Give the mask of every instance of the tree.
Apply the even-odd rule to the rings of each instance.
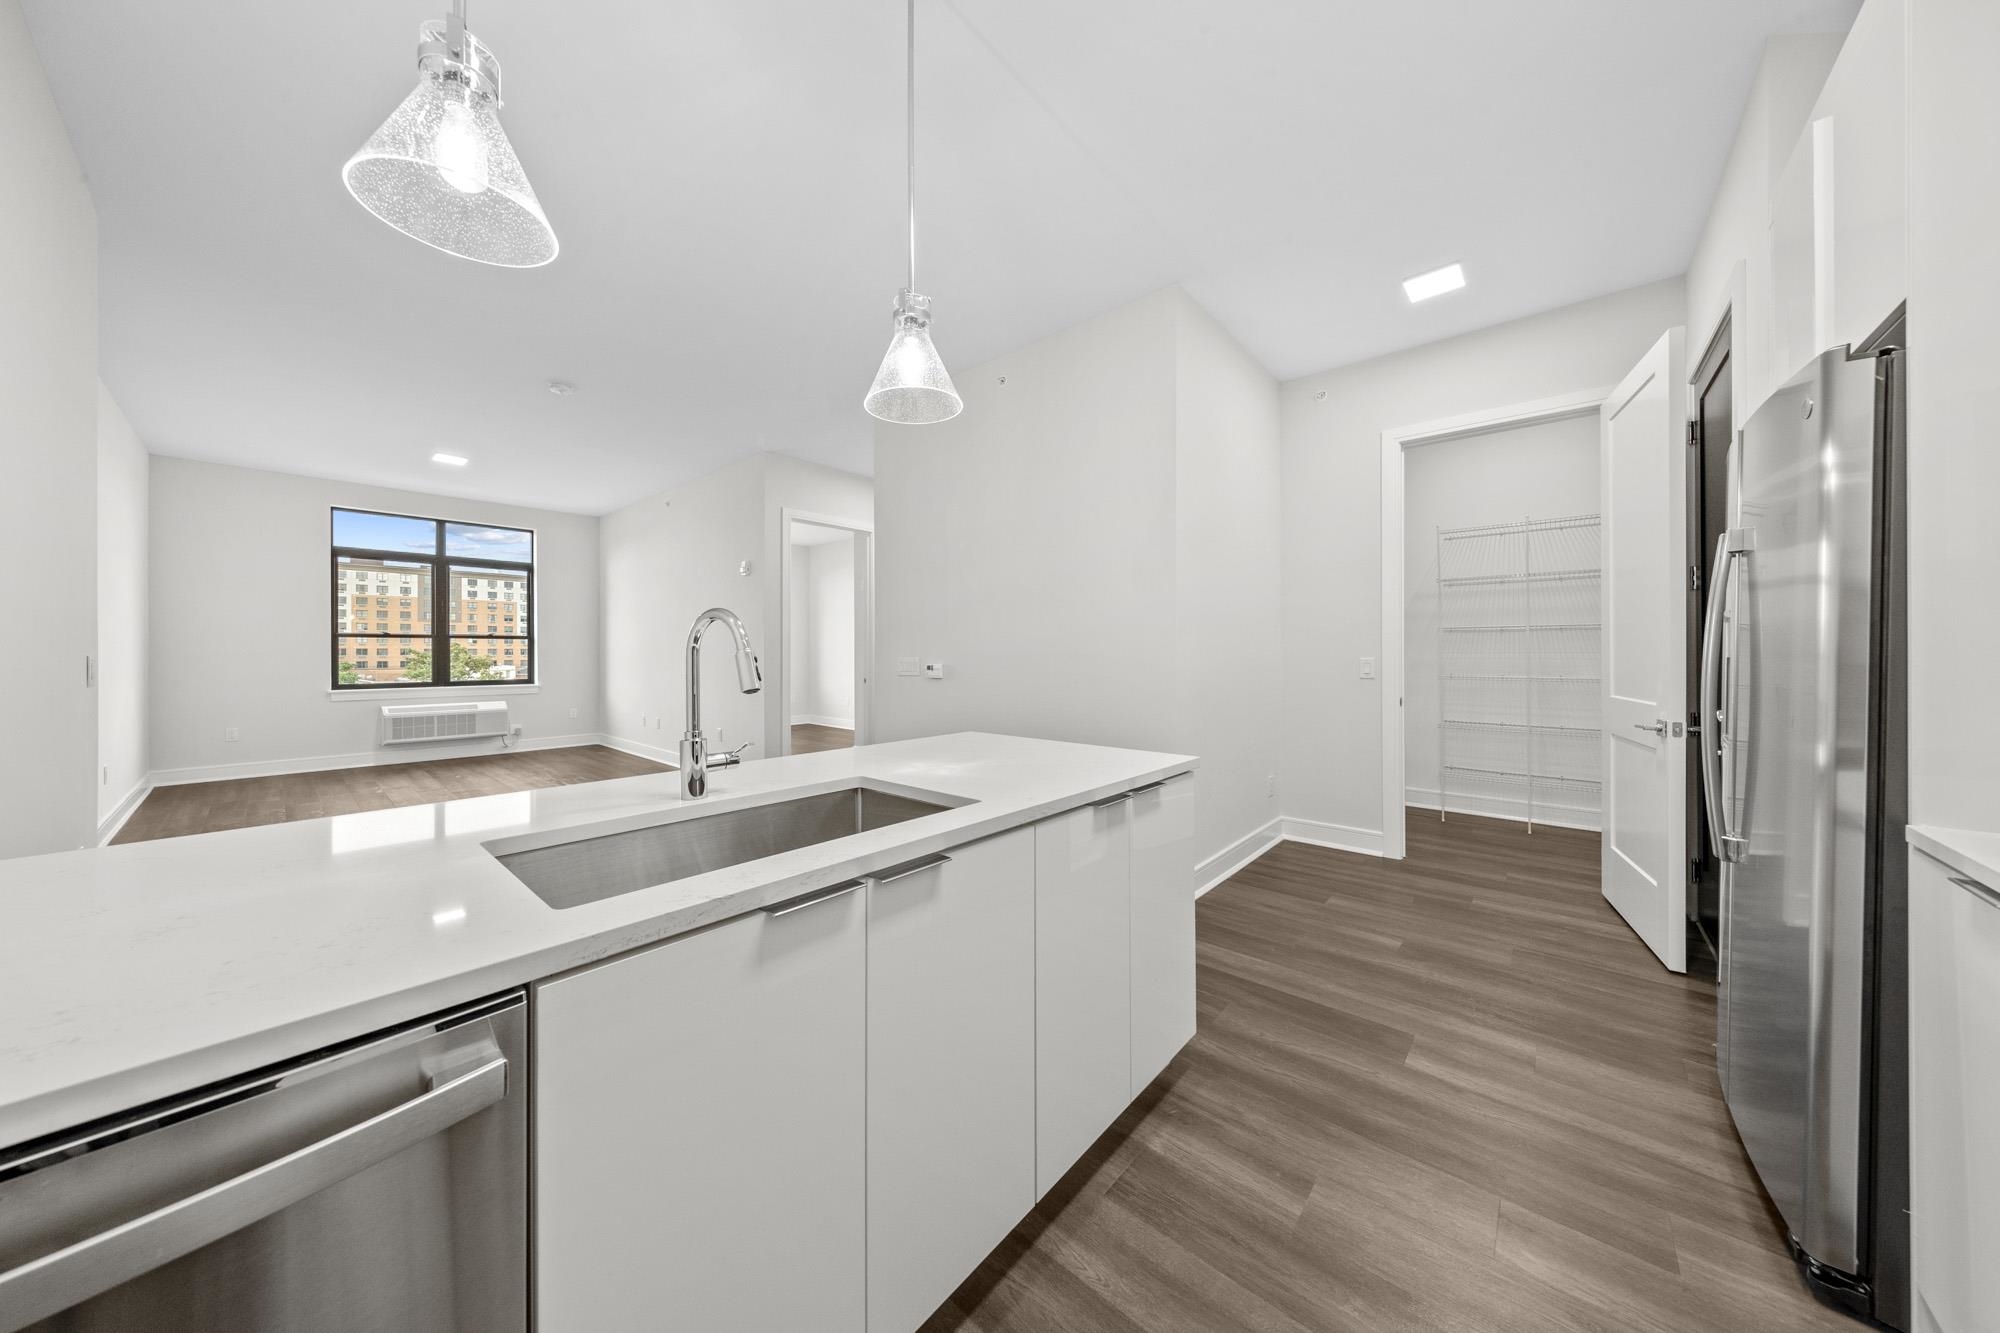
[[[498,680],[494,659],[476,652],[468,645],[454,640],[450,648],[450,680],[455,681]],[[407,680],[428,681],[432,679],[432,654],[427,650],[411,653],[403,662],[402,677]]]
[[[342,685],[350,685],[357,684],[359,680],[359,673],[355,664],[347,661],[341,661],[338,666],[338,683]]]

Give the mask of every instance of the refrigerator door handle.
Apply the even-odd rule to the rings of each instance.
[[[1729,731],[1722,723],[1720,699],[1721,643],[1729,574],[1734,560],[1749,548],[1746,529],[1727,530],[1718,537],[1703,635],[1700,683],[1700,711],[1702,742],[1700,746],[1702,784],[1712,853],[1720,863],[1737,860],[1735,849],[1740,840],[1732,836],[1725,823],[1720,790],[1720,747]]]

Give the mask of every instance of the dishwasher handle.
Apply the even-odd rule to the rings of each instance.
[[[427,1092],[268,1163],[0,1274],[0,1333],[11,1333],[68,1309],[261,1220],[449,1128],[500,1101],[506,1093],[508,1060],[494,1048],[490,1058],[457,1076],[434,1082]]]

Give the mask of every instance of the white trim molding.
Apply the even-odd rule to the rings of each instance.
[[[1379,857],[1383,855],[1381,832],[1318,821],[1279,816],[1200,863],[1195,870],[1195,897],[1199,898],[1230,878],[1281,842],[1294,842]]]
[[[1382,832],[1371,835],[1378,839],[1379,854],[1394,859],[1404,858],[1405,752],[1405,454],[1412,448],[1597,413],[1614,388],[1606,386],[1384,430],[1381,434],[1381,464],[1382,672]]]
[[[790,718],[792,725],[816,725],[840,729],[853,730],[855,726],[855,719],[816,715],[794,714]]]
[[[1282,840],[1281,832],[1282,818],[1275,818],[1200,863],[1195,869],[1196,897],[1202,896],[1252,862]]]
[[[97,825],[97,847],[105,846],[115,837],[139,806],[154,789],[154,779],[149,775],[140,780]]]
[[[329,699],[339,701],[372,701],[384,704],[399,702],[470,702],[493,696],[537,694],[542,690],[539,684],[526,682],[517,684],[494,684],[474,686],[429,686],[329,689],[327,695]]]
[[[150,775],[150,784],[154,787],[384,765],[405,764],[437,759],[474,757],[507,752],[564,748],[608,743],[604,737],[594,733],[515,739],[511,745],[496,745],[503,737],[483,737],[461,742],[414,744],[354,753],[159,770]]]
[[[594,738],[594,742],[626,754],[665,764],[676,769],[679,761],[678,749],[671,750],[604,733]]]

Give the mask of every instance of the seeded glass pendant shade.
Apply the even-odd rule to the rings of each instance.
[[[356,200],[386,224],[432,247],[471,260],[505,267],[534,267],[550,263],[558,253],[558,242],[498,118],[501,67],[490,51],[464,28],[462,12],[450,18],[421,25],[417,86],[343,168],[343,181]]]
[[[901,424],[931,424],[949,419],[962,411],[962,402],[929,334],[929,299],[906,289],[900,292],[895,312],[893,338],[864,403],[867,411],[879,419]]]
[[[915,0],[907,0],[907,147],[909,238],[909,284],[899,292],[893,315],[892,339],[863,405],[873,417],[896,424],[923,425],[945,421],[958,415],[964,405],[930,336],[930,298],[916,292],[915,102]]]

